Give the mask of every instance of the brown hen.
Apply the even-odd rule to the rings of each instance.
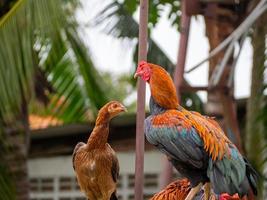
[[[73,167],[75,171],[78,182],[81,189],[85,194],[89,200],[116,200],[116,185],[119,173],[119,165],[118,160],[114,151],[107,142],[108,137],[109,133],[109,123],[112,118],[116,116],[120,113],[126,111],[126,108],[120,103],[116,101],[111,101],[101,108],[99,112],[97,117],[95,126],[86,144],[81,142],[78,143],[75,148],[73,154]]]

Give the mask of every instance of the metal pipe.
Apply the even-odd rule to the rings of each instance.
[[[143,172],[144,168],[144,130],[145,108],[145,82],[141,79],[139,77],[137,84],[138,89],[137,90],[137,107],[136,130],[136,147],[135,170],[135,200],[143,200],[143,190],[144,176]],[[141,0],[140,3],[140,9],[139,36],[139,40],[138,59],[139,61],[143,60],[146,61],[147,59],[147,38],[148,10],[148,0]]]
[[[181,9],[182,13],[181,18],[181,27],[180,38],[178,54],[177,58],[177,62],[174,74],[174,83],[176,87],[178,98],[180,102],[181,92],[181,88],[183,80],[183,77],[185,65],[186,56],[188,40],[190,27],[190,21],[191,21],[190,17],[186,13],[186,0],[182,0],[181,3]],[[170,183],[172,176],[172,167],[168,160],[166,158],[164,161],[164,167],[163,171],[161,175],[161,187],[165,186],[169,183]]]

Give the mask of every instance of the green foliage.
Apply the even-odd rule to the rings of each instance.
[[[117,37],[138,38],[138,25],[133,18],[133,14],[137,11],[140,2],[138,1],[127,0],[121,1],[115,0],[109,4],[96,16],[95,21],[96,24],[104,24],[105,29],[108,33]],[[148,25],[149,29],[154,28],[159,21],[162,15],[164,8],[168,7],[168,18],[173,26],[179,28],[181,12],[180,11],[180,1],[174,0],[176,1],[168,0],[150,0],[149,3],[149,14],[148,18],[149,23]]]
[[[3,15],[4,15],[13,7],[17,0],[0,0],[0,20]]]
[[[0,195],[1,199],[15,200],[15,189],[13,184],[9,177],[9,175],[7,171],[6,166],[3,165],[3,163],[0,163],[0,186],[1,184],[0,191]]]
[[[53,100],[45,112],[51,114],[67,122],[88,120],[88,110],[91,110],[93,117],[97,111],[108,99],[108,93],[105,89],[105,84],[100,75],[96,70],[94,65],[87,50],[76,31],[76,22],[73,16],[75,8],[79,5],[79,1],[71,0],[60,1],[42,0],[35,1],[29,0],[20,0],[3,18],[0,23],[0,42],[3,44],[0,48],[1,91],[2,95],[0,102],[0,115],[3,124],[12,124],[21,111],[21,107],[22,99],[29,103],[33,96],[38,98],[38,94],[47,95],[49,99]],[[40,68],[43,72],[43,78],[53,90],[53,94],[36,77]],[[59,107],[57,100],[64,99]]]
[[[162,11],[167,7],[169,7],[168,12],[168,18],[172,24],[173,25],[177,27],[179,27],[180,17],[181,14],[180,9],[180,1],[176,0],[175,1],[171,0],[150,0],[149,3],[149,11],[148,16],[149,26],[150,28],[155,26],[159,21],[162,15]],[[131,16],[136,12],[139,7],[140,1],[129,0],[119,1],[114,0],[111,4],[106,7],[105,10],[108,10],[115,6],[122,7],[122,9],[126,11],[125,12]]]
[[[6,163],[4,161],[3,163],[4,154],[8,153],[7,150],[8,148],[6,142],[4,142],[5,140],[6,139],[4,134],[3,133],[3,129],[0,125],[0,142],[1,140],[0,149],[0,160],[1,158],[0,167],[0,199],[16,200],[15,192],[15,188],[13,180],[12,182],[13,177],[11,177],[7,169]]]
[[[266,166],[267,162],[267,132],[266,134],[267,126],[267,93],[266,95],[267,89],[267,83],[264,83],[263,86],[262,90],[261,103],[261,109],[259,113],[258,114],[257,119],[257,123],[261,123],[262,125],[262,129],[264,134],[263,135],[265,143],[265,144],[262,151],[263,158],[262,159],[262,163],[261,163],[263,167]],[[267,176],[265,173],[264,176],[265,181],[267,180]],[[265,55],[265,63],[267,60],[267,55]],[[267,66],[266,66],[264,71],[267,72]],[[265,82],[267,81],[266,79]]]
[[[46,72],[46,76],[50,82],[55,91],[54,93],[50,94],[51,101],[46,110],[46,114],[53,115],[62,120],[66,123],[92,120],[96,114],[98,109],[108,101],[108,92],[105,85],[105,82],[95,68],[86,48],[74,28],[70,27],[62,30],[46,45],[41,45],[41,47],[48,47],[50,48],[47,56],[45,62],[39,64],[42,69]],[[41,61],[46,52],[39,51],[43,48],[40,48],[38,53]]]
[[[18,1],[16,4],[9,12],[0,22],[0,41],[2,45],[0,47],[0,77],[1,81],[0,86],[1,95],[0,104],[0,108],[1,124],[11,124],[20,112],[20,107],[22,103],[22,98],[29,99],[32,93],[33,81],[32,75],[34,70],[32,59],[27,58],[31,56],[32,50],[32,44],[27,41],[32,41],[33,35],[30,29],[32,28],[32,24],[29,24],[30,18],[33,14],[30,12],[26,13],[27,8],[31,6],[30,4],[24,4],[24,1]],[[13,18],[9,17],[13,14],[17,16]]]
[[[265,110],[266,102],[266,97],[263,92],[264,90],[264,82],[266,81],[264,76],[264,72],[266,69],[266,47],[267,49],[266,42],[265,43],[267,30],[265,25],[267,15],[263,15],[258,21],[256,21],[253,27],[252,38],[251,42],[253,47],[253,64],[251,78],[251,93],[247,105],[246,137],[245,143],[247,152],[246,153],[248,158],[255,168],[262,176],[266,176],[265,172],[267,157],[267,151],[266,120],[266,114]],[[258,185],[259,191],[258,198],[261,199],[263,195],[264,182],[261,178]]]

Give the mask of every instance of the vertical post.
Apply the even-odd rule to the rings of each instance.
[[[174,74],[174,81],[177,91],[178,98],[180,99],[180,95],[181,93],[180,89],[182,85],[184,72],[186,57],[188,40],[189,34],[191,17],[186,14],[186,0],[182,0],[181,3],[181,8],[182,12],[181,19],[180,36],[179,47],[178,51],[177,62]]]
[[[180,36],[179,47],[178,51],[177,62],[176,67],[174,73],[174,83],[177,91],[177,95],[180,103],[181,95],[181,88],[183,80],[186,56],[188,40],[189,34],[191,17],[187,15],[186,10],[186,0],[182,0],[181,3],[181,7],[182,13],[181,18],[181,22],[180,29],[181,27]],[[164,169],[161,175],[161,181],[160,186],[163,187],[170,183],[172,176],[172,167],[168,160],[166,158],[164,161]]]
[[[136,131],[136,148],[135,171],[135,200],[143,200],[143,182],[144,176],[143,172],[144,168],[144,130],[145,108],[145,82],[141,79],[139,77],[137,85],[138,86],[137,93],[137,108]],[[146,61],[147,59],[147,34],[148,12],[148,0],[141,0],[140,3],[140,11],[139,34],[139,40],[138,59],[139,61],[143,60]]]

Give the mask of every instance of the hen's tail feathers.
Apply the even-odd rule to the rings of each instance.
[[[116,197],[116,192],[113,192],[110,198],[110,200],[118,200],[117,195]]]
[[[255,171],[251,165],[247,160],[245,157],[244,160],[246,164],[246,175],[248,179],[250,185],[255,196],[256,194],[257,196],[257,186],[259,178],[259,174]]]
[[[75,169],[75,164],[74,166],[75,158],[75,157],[77,153],[80,148],[81,147],[85,145],[85,143],[81,142],[80,142],[75,146],[72,156],[72,161],[74,171]]]

